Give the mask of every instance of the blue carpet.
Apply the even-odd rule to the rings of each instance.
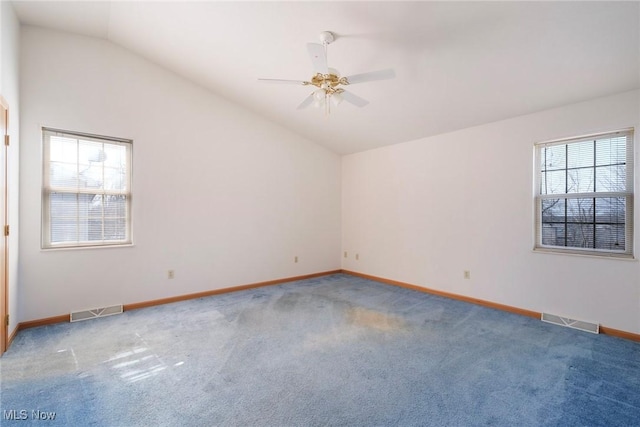
[[[464,426],[640,426],[640,344],[602,335],[594,335],[503,312],[340,274],[127,312],[121,315],[72,324],[59,324],[22,331],[0,362],[2,425],[94,426],[286,426],[329,425],[370,426],[393,425]],[[39,410],[41,417],[55,411],[55,420],[37,420]]]

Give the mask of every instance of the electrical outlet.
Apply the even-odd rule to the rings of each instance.
[[[348,255],[347,251],[344,251],[344,258],[347,258],[348,256]]]
[[[359,254],[356,253],[355,255],[355,259],[358,260],[359,260]]]
[[[468,270],[464,270],[464,279],[470,279],[470,271]]]
[[[167,275],[168,279],[173,279],[175,278],[175,274],[174,270],[168,270],[168,274]]]
[[[298,256],[295,256],[294,259],[294,263],[298,263]]]

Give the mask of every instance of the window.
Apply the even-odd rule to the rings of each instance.
[[[43,217],[42,248],[98,246],[131,244],[131,175],[132,141],[43,128]]]
[[[587,137],[536,144],[537,195],[536,200],[536,249],[549,249],[557,251],[601,255],[631,257],[633,238],[633,130],[627,130]]]

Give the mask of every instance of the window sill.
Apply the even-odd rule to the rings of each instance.
[[[625,261],[638,261],[638,259],[631,255],[606,254],[584,253],[568,251],[564,251],[544,248],[534,248],[532,252],[541,254],[545,254],[562,255],[580,257],[596,259],[605,259]]]
[[[74,246],[65,246],[46,248],[41,248],[41,251],[46,252],[50,252],[65,251],[69,250],[72,251],[76,250],[99,249],[124,248],[132,247],[136,246],[132,243],[127,243],[123,244],[101,245]]]

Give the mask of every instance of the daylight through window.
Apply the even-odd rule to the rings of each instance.
[[[48,129],[43,129],[43,223],[42,244],[44,248],[115,245],[131,243],[131,174],[132,142],[126,140]]]
[[[632,256],[633,226],[633,132],[628,130],[588,137],[540,144],[536,145],[536,165],[538,193],[536,199],[536,248],[605,255]]]

